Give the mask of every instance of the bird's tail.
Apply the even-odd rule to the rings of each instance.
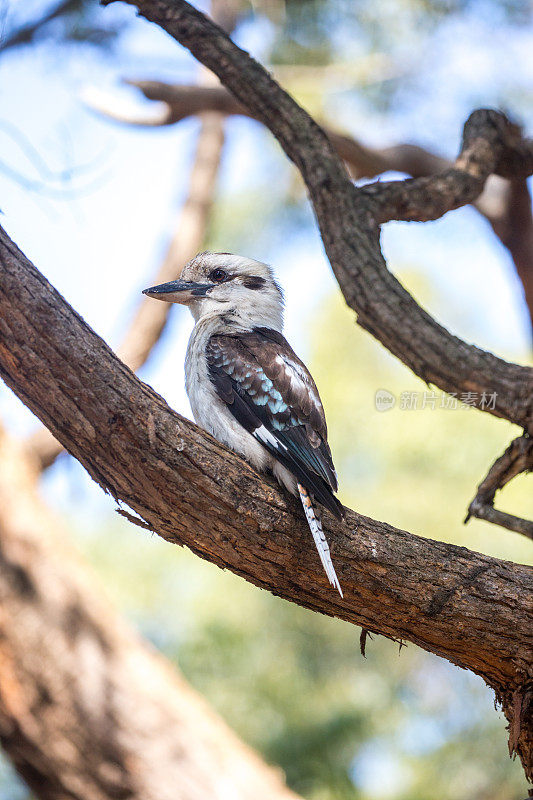
[[[313,536],[318,553],[324,569],[331,585],[337,588],[342,599],[343,593],[332,562],[330,551],[322,526],[320,518],[316,512],[310,495],[306,488],[298,483],[298,489],[309,527]]]

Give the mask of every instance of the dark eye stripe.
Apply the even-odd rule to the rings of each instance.
[[[266,282],[264,278],[257,276],[245,276],[242,281],[244,286],[249,289],[254,290],[258,290],[263,288]]]

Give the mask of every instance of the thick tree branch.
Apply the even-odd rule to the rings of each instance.
[[[493,508],[496,492],[500,490],[511,480],[519,474],[533,470],[533,439],[528,436],[521,436],[514,440],[499,459],[493,464],[484,480],[478,486],[476,495],[469,507],[465,523],[472,517],[480,518],[524,535],[533,539],[533,522]]]
[[[441,214],[463,203],[472,202],[482,189],[487,175],[493,172],[509,178],[522,178],[531,172],[533,161],[531,142],[522,142],[503,115],[493,111],[474,112],[465,128],[464,147],[451,174],[408,182],[407,194],[399,187],[354,187],[340,158],[323,130],[271,77],[266,70],[232,42],[220,28],[183,0],[126,0],[148,19],[160,25],[215,74],[241,103],[275,135],[287,155],[299,168],[309,191],[327,254],[346,301],[357,313],[358,323],[376,337],[420,377],[448,392],[476,392],[480,395],[495,395],[495,403],[485,407],[488,412],[507,419],[533,433],[533,369],[506,362],[453,336],[420,307],[387,269],[379,245],[379,222],[389,218],[403,218],[399,204],[406,201],[414,216],[414,197],[420,201],[419,218],[424,219],[428,205]],[[389,199],[391,194],[398,199],[395,207]],[[104,6],[116,0],[102,0]]]
[[[317,169],[324,179],[342,186],[347,176],[346,170],[324,132],[308,114],[295,103],[293,99],[276,84],[266,71],[245,52],[236,46],[221,28],[187,3],[149,1],[135,4],[143,15],[162,26],[172,36],[183,42],[204,65],[220,77],[223,72],[222,81],[244,105],[249,106],[247,99],[249,90],[253,92],[257,101],[251,109],[253,116],[272,129],[276,128],[275,134],[285,151],[303,173],[315,176]],[[116,0],[104,0],[101,5],[107,5]],[[277,117],[274,124],[271,118],[273,113]],[[246,60],[246,72],[242,69]]]
[[[502,700],[507,717],[520,727],[516,747],[525,763],[530,755],[532,730],[526,701],[533,660],[532,570],[450,545],[420,538],[349,511],[343,524],[324,514],[337,572],[344,590],[344,600],[330,590],[315,553],[298,502],[258,475],[244,462],[191,423],[174,414],[157,394],[140,382],[54,290],[2,231],[0,238],[0,375],[106,491],[127,505],[166,540],[186,545],[200,556],[300,605],[362,625],[367,630],[415,643],[483,676]]]
[[[261,762],[166,662],[139,639],[120,618],[105,595],[58,530],[58,522],[40,500],[35,487],[38,472],[16,444],[0,431],[0,742],[20,774],[40,800],[110,800],[120,798],[134,800],[224,800],[229,796],[238,800],[298,800],[284,785],[281,775]]]

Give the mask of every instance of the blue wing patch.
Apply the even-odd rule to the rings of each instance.
[[[294,353],[282,335],[268,329],[257,329],[253,332],[233,336],[219,335],[211,337],[206,348],[210,379],[218,395],[238,422],[267,449],[324,505],[338,517],[343,517],[342,507],[333,493],[338,487],[327,439],[327,430],[323,410],[315,384],[304,366]]]

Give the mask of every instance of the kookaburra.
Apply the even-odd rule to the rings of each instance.
[[[244,457],[259,471],[271,471],[287,490],[300,498],[323,566],[331,584],[342,592],[331,558],[330,552],[314,502],[319,501],[340,519],[344,516],[343,507],[335,496],[337,480],[328,443],[325,416],[317,388],[310,374],[283,336],[283,295],[270,267],[261,262],[228,253],[202,252],[183,268],[180,279],[145,289],[144,294],[160,300],[187,305],[196,321],[188,345],[185,364],[186,388],[195,421],[221,442]]]

